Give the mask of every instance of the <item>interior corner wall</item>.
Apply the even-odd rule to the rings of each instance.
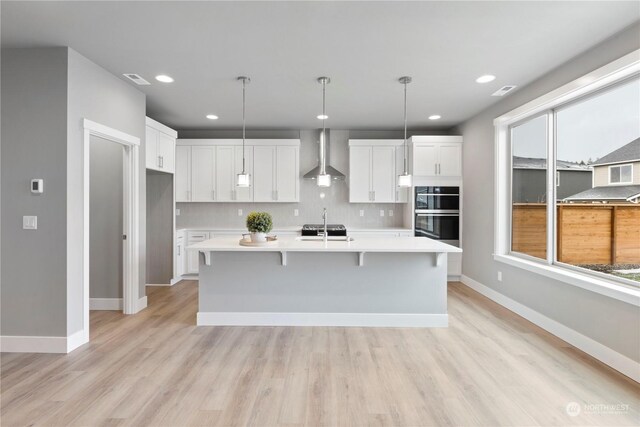
[[[146,197],[147,205],[146,213],[147,228],[154,231],[147,234],[146,284],[169,284],[173,277],[173,260],[174,232],[173,228],[174,216],[173,198],[174,194],[173,188],[174,182],[173,175],[148,169],[146,173],[147,191]]]
[[[67,159],[67,263],[68,288],[67,295],[68,312],[67,323],[67,334],[70,335],[82,329],[83,325],[82,295],[83,197],[83,119],[87,119],[139,138],[141,142],[139,153],[140,171],[139,187],[140,195],[139,204],[140,208],[139,237],[140,246],[139,273],[139,297],[145,296],[146,199],[145,150],[144,146],[146,105],[145,95],[130,84],[118,78],[72,49],[68,49],[68,68]]]
[[[1,202],[2,206],[1,233],[2,254],[1,261],[1,336],[66,336],[66,148],[67,48],[43,49],[1,49],[1,138],[2,142],[1,171]],[[38,219],[38,230],[22,230],[22,215],[36,215]],[[44,193],[38,195],[30,193],[30,181],[34,178],[44,179]]]
[[[636,24],[599,45],[573,59],[534,82],[518,90],[493,106],[465,122],[458,129],[464,137],[463,161],[464,203],[468,214],[464,216],[463,225],[465,232],[463,243],[463,274],[468,277],[594,340],[635,361],[640,361],[640,310],[635,306],[558,281],[498,262],[493,260],[494,244],[494,132],[493,119],[625,55],[640,48],[640,24]],[[497,280],[498,270],[503,272],[502,283]]]

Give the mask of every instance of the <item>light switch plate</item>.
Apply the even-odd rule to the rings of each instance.
[[[393,217],[394,213],[394,212],[393,210],[389,210],[388,212],[388,216],[391,217]]]
[[[238,209],[238,216],[242,216],[243,215],[243,211],[242,209]]]
[[[385,216],[385,212],[382,208],[379,212],[380,212],[380,217],[384,217]]]
[[[500,281],[501,283],[502,279],[502,272],[500,271],[498,271],[498,281]]]
[[[359,212],[359,216],[362,217],[364,217],[364,210],[360,210]]]
[[[176,216],[180,216],[180,212],[181,213],[179,208],[177,208],[176,211]]]
[[[37,216],[23,216],[23,229],[30,230],[36,230],[37,228]]]
[[[299,211],[298,209],[294,209],[294,215],[295,217],[299,216]]]

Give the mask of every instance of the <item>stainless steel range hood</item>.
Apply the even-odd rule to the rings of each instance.
[[[303,178],[315,180],[321,171],[321,164],[326,151],[326,158],[323,159],[326,163],[325,170],[327,174],[329,174],[334,181],[339,180],[344,180],[346,176],[333,167],[329,165],[330,159],[330,129],[324,129],[325,134],[323,139],[323,130],[321,129],[318,134],[319,158],[318,165],[304,175]]]

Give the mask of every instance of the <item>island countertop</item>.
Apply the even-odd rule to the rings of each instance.
[[[248,247],[239,245],[239,237],[223,236],[225,237],[217,237],[188,246],[187,250],[203,252],[227,252],[231,251],[250,252],[350,252],[371,253],[375,252],[390,253],[461,253],[462,249],[434,240],[422,237],[370,237],[357,238],[351,241],[340,241],[330,240],[326,242],[319,240],[310,241],[292,237],[279,238],[277,244],[263,247]]]

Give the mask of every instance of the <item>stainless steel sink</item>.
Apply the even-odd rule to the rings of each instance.
[[[349,242],[354,241],[354,238],[349,236],[328,236],[326,241],[340,241]],[[295,239],[298,241],[316,241],[321,242],[324,240],[323,236],[300,236]]]

